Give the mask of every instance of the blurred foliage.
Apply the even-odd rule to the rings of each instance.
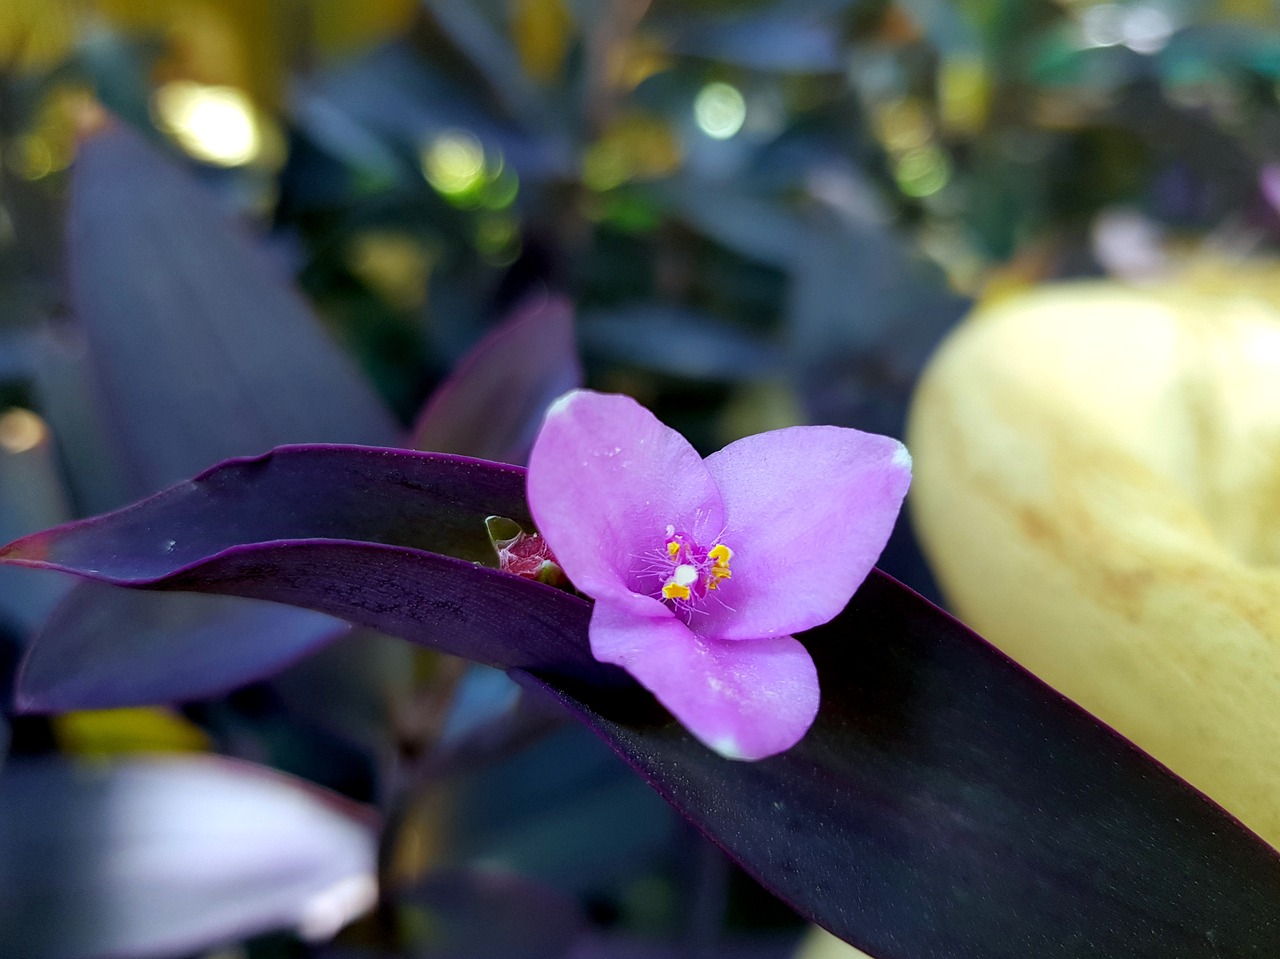
[[[6,0],[0,7],[0,403],[41,414],[39,342],[66,333],[62,208],[78,135],[110,111],[186,162],[225,206],[254,226],[271,258],[292,276],[406,426],[434,386],[499,317],[532,295],[565,294],[574,302],[589,383],[634,394],[706,451],[751,432],[808,419],[902,435],[907,402],[926,357],[973,297],[995,298],[1046,278],[1111,274],[1143,280],[1159,273],[1168,249],[1211,246],[1236,256],[1280,241],[1280,36],[1274,3],[1257,0],[1057,0],[53,0]],[[635,782],[586,740],[564,747],[572,761],[507,758],[543,727],[527,718],[476,764],[499,770],[486,795],[518,797],[513,785],[572,794],[596,832],[578,836],[576,851],[608,836],[618,809],[634,811],[641,850],[603,846],[628,868],[569,880],[552,851],[569,828],[528,800],[528,831],[503,831],[511,811],[467,808],[469,853],[509,862],[583,900],[594,926],[697,939],[727,887],[738,904],[759,894],[709,859],[693,862],[671,841],[669,811],[626,792]],[[379,734],[336,732],[313,694],[322,680],[296,678],[185,707],[195,733],[165,713],[16,720],[14,750],[122,751],[138,741],[191,747],[207,734],[217,749],[274,763],[367,800],[396,793],[387,753],[421,747],[464,682],[422,655],[411,707],[387,691]],[[23,439],[44,420],[0,420],[0,443],[36,477],[7,537],[61,520],[71,508],[53,480],[71,437]],[[400,857],[420,870],[448,861],[440,812],[478,786],[467,776],[455,792],[427,790],[428,826],[406,825]],[[905,529],[881,565],[926,594],[933,585]],[[357,950],[386,932],[382,914],[352,934]],[[250,947],[252,956],[288,955],[292,945],[272,938]]]

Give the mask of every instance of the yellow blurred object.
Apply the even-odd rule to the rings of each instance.
[[[1213,798],[1269,842],[1280,847],[1280,265],[1198,262],[1171,281],[1143,288],[1103,281],[1049,286],[980,308],[949,337],[927,368],[914,399],[907,438],[916,463],[910,506],[926,551],[953,607],[977,631]]]
[[[325,56],[348,56],[409,30],[420,7],[420,0],[362,0],[358,4],[347,0],[310,0],[310,23],[317,47]]]
[[[573,22],[564,0],[511,0],[510,27],[514,43],[524,69],[532,78],[545,83],[559,75],[570,44]]]
[[[177,752],[202,752],[211,748],[210,740],[204,732],[172,710],[160,707],[141,707],[69,712],[52,718],[55,735],[65,752],[81,756],[104,757],[134,753]]]
[[[653,179],[670,174],[679,167],[683,157],[681,146],[665,119],[640,113],[633,113],[617,118],[586,151],[583,163],[583,181],[590,189],[603,192],[634,179]]]
[[[162,38],[167,52],[157,66],[158,80],[190,80],[204,85],[232,87],[246,91],[254,102],[268,108],[278,105],[283,95],[284,77],[291,66],[300,24],[291,21],[282,5],[262,0],[91,0],[110,25],[133,34],[153,34]]]
[[[1219,0],[1216,11],[1221,17],[1237,19],[1260,24],[1270,28],[1274,25],[1275,10],[1270,0]]]
[[[49,435],[48,428],[44,420],[32,411],[18,407],[11,407],[0,415],[0,450],[10,454],[19,454],[29,451],[47,440]]]
[[[70,5],[62,0],[4,0],[0,5],[0,68],[17,68],[25,70],[42,70],[55,66],[70,54],[74,35],[72,11]]]
[[[675,61],[662,42],[654,37],[634,33],[618,48],[610,59],[609,80],[622,91],[630,91],[649,78],[671,68]]]
[[[371,230],[356,235],[348,244],[348,262],[352,271],[394,307],[407,311],[420,307],[425,300],[432,263],[431,254],[418,240],[409,234],[385,230]]]
[[[952,55],[944,58],[938,70],[937,83],[938,112],[941,125],[947,132],[968,136],[976,135],[984,127],[989,109],[991,81],[982,58],[976,55]]]
[[[746,383],[736,388],[723,408],[716,422],[716,434],[719,446],[724,446],[750,435],[806,424],[808,420],[794,389],[785,381],[765,380]]]
[[[869,955],[837,938],[819,927],[813,927],[805,937],[793,959],[872,959]]]
[[[160,81],[189,80],[205,85],[232,87],[247,92],[252,102],[270,111],[281,105],[287,75],[317,52],[326,56],[349,55],[409,29],[419,6],[415,0],[302,0],[298,2],[275,0],[88,0],[111,26],[135,34],[155,34],[164,39],[167,51],[156,71]],[[18,0],[34,6],[53,5],[49,0]],[[15,0],[2,0],[1,7]]]
[[[872,112],[872,123],[878,140],[886,149],[896,152],[912,150],[925,146],[931,142],[934,132],[932,123],[921,102],[916,98],[902,97],[877,104]]]
[[[10,142],[3,158],[8,167],[24,179],[37,180],[66,169],[72,162],[78,141],[84,131],[87,119],[94,114],[101,116],[101,110],[86,87],[67,84],[56,87],[43,97],[34,116],[22,134]]]
[[[411,882],[421,877],[432,867],[448,860],[449,851],[448,834],[449,822],[456,803],[454,791],[447,788],[421,790],[406,811],[392,856],[390,872],[393,879],[401,883]]]

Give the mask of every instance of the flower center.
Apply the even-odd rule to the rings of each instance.
[[[709,593],[718,589],[722,582],[731,578],[730,562],[734,553],[726,544],[718,543],[707,549],[696,543],[686,534],[668,525],[665,535],[665,541],[654,568],[658,587],[654,593],[676,611],[687,612],[703,601]]]

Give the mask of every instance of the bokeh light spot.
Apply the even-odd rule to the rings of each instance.
[[[519,179],[515,172],[507,167],[497,173],[487,185],[482,198],[482,205],[489,209],[500,210],[510,207],[515,201],[519,192]]]
[[[246,94],[233,87],[200,84],[184,80],[176,80],[161,86],[154,96],[154,108],[159,125],[175,139],[186,152],[198,160],[215,165],[229,167],[242,166],[255,160],[263,150],[263,137],[254,107]]]
[[[740,91],[731,85],[721,82],[712,82],[703,87],[695,97],[694,108],[695,122],[706,135],[715,139],[729,139],[740,131],[746,119],[746,103]]]
[[[16,407],[8,410],[0,416],[0,447],[10,454],[18,454],[26,452],[43,442],[47,436],[47,428],[42,418],[28,410]]]
[[[908,151],[899,158],[895,166],[895,176],[900,190],[907,195],[915,197],[925,197],[936,193],[944,187],[949,180],[951,172],[949,160],[944,152],[936,146],[927,146]]]
[[[424,175],[431,186],[446,197],[456,197],[470,193],[482,184],[485,178],[485,152],[478,139],[467,131],[453,130],[440,135],[423,151],[421,159]]]
[[[482,218],[477,225],[475,235],[475,245],[477,250],[486,261],[492,265],[501,267],[508,266],[516,261],[521,251],[521,245],[518,224],[513,218],[501,215],[489,215]]]
[[[7,165],[26,180],[38,180],[50,174],[55,169],[53,153],[46,139],[34,134],[29,134],[19,138],[10,146],[6,156]]]
[[[933,125],[920,101],[913,98],[898,98],[883,104],[876,109],[873,116],[876,133],[881,143],[887,148],[896,152],[912,150],[926,145],[934,135]]]

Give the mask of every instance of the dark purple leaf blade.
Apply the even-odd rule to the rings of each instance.
[[[1280,856],[1213,803],[931,604],[876,570],[838,619],[803,636],[822,677],[824,696],[817,722],[803,741],[785,754],[754,764],[732,763],[710,753],[642,696],[625,703],[616,693],[531,680],[546,687],[756,878],[800,912],[880,959],[1051,959],[1083,956],[1179,957],[1276,955],[1280,950]]]
[[[22,959],[149,959],[196,953],[264,931],[299,927],[322,936],[369,904],[373,892],[374,824],[361,808],[306,784],[262,767],[212,757],[176,756],[91,767],[50,762],[12,761],[0,777],[0,924],[4,955]]]
[[[68,217],[70,279],[74,313],[84,328],[114,431],[128,453],[142,495],[178,481],[218,460],[256,453],[283,443],[320,442],[395,444],[398,432],[388,412],[349,360],[328,337],[299,295],[265,256],[185,174],[123,125],[115,124],[83,143],[76,159]]]
[[[322,614],[273,603],[250,603],[228,596],[139,592],[83,581],[54,612],[23,659],[16,685],[15,706],[25,712],[47,713],[182,701],[213,696],[274,673],[348,632],[347,624]]]
[[[824,686],[823,706],[814,729],[794,750],[758,764],[728,763],[698,745],[645,694],[591,661],[585,640],[589,605],[563,593],[434,551],[449,548],[470,559],[482,552],[482,514],[492,509],[526,523],[522,469],[474,460],[367,448],[298,447],[228,464],[123,511],[26,538],[0,552],[0,558],[151,588],[204,590],[274,598],[337,614],[492,664],[530,671],[762,882],[806,915],[883,959],[1111,955],[1153,957],[1275,955],[1280,949],[1280,857],[1200,794],[915,594],[875,572],[838,619],[805,635]]]
[[[396,442],[397,428],[382,403],[264,251],[184,172],[120,123],[87,138],[77,156],[68,213],[72,309],[88,344],[87,365],[75,351],[50,356],[44,365],[55,385],[75,385],[75,403],[54,403],[55,421],[68,451],[80,494],[93,505],[149,493],[219,460],[293,441]],[[115,594],[100,587],[91,593],[74,592],[45,625],[25,664],[28,705],[59,709],[75,698],[84,706],[125,705],[158,701],[142,663],[167,656],[169,699],[192,699],[256,679],[350,631],[345,623],[239,600]],[[70,675],[69,663],[95,660],[116,674],[111,683]],[[60,688],[45,663],[64,673],[72,685]],[[192,680],[184,690],[176,682],[182,674]]]
[[[586,644],[587,603],[558,590],[475,564],[496,562],[483,520],[492,510],[532,528],[524,498],[523,469],[459,457],[366,447],[300,446],[282,448],[260,457],[232,460],[131,507],[23,539],[4,555],[20,564],[73,571],[105,583],[269,599],[327,613],[493,666],[589,676],[602,682],[622,674],[592,659]],[[27,665],[19,698],[33,701],[43,689],[91,686],[99,697],[115,693],[121,683],[137,684],[107,664],[98,677],[68,675],[86,660],[54,651],[40,661],[41,690],[25,687],[35,667]],[[164,650],[154,653],[148,688],[160,700],[187,693],[175,671],[187,669]],[[207,656],[236,656],[236,646]],[[279,655],[294,654],[290,644]]]
[[[662,31],[668,35],[668,41],[675,52],[729,63],[754,70],[801,74],[810,73],[839,72],[843,61],[835,28],[817,16],[775,12],[751,15],[738,12],[729,17],[694,19],[686,14]]]
[[[465,455],[502,462],[524,464],[546,407],[558,396],[583,383],[574,335],[572,309],[566,300],[555,297],[528,306],[489,333],[462,361],[431,398],[416,424],[410,446],[416,449]]]
[[[497,565],[484,520],[494,512],[532,528],[524,493],[525,472],[522,468],[456,456],[377,447],[317,445],[284,446],[262,455],[229,460],[129,507],[19,539],[7,553],[10,558],[42,561],[38,565],[64,567],[99,579],[129,583],[160,579],[235,547],[303,539],[332,539],[426,550],[474,562]]]
[[[619,674],[592,659],[586,644],[589,604],[554,588],[449,557],[414,549],[338,540],[292,540],[234,548],[187,568],[152,580],[110,582],[171,590],[211,592],[285,602],[334,615],[452,654],[502,669],[525,668],[604,681]]]
[[[32,419],[25,424],[31,434],[21,443],[0,445],[0,537],[11,539],[53,524],[64,522],[72,515],[59,472],[56,453],[48,434],[38,420]],[[51,573],[10,569],[0,571],[0,626],[16,627],[24,634],[41,622],[74,585],[74,580]],[[12,413],[16,417],[24,417],[23,413]]]
[[[580,325],[585,350],[615,362],[687,378],[731,382],[776,376],[783,367],[785,355],[780,345],[717,321],[698,311],[655,303],[635,303],[598,311],[584,316]],[[671,349],[672,343],[680,343],[679,349]]]

